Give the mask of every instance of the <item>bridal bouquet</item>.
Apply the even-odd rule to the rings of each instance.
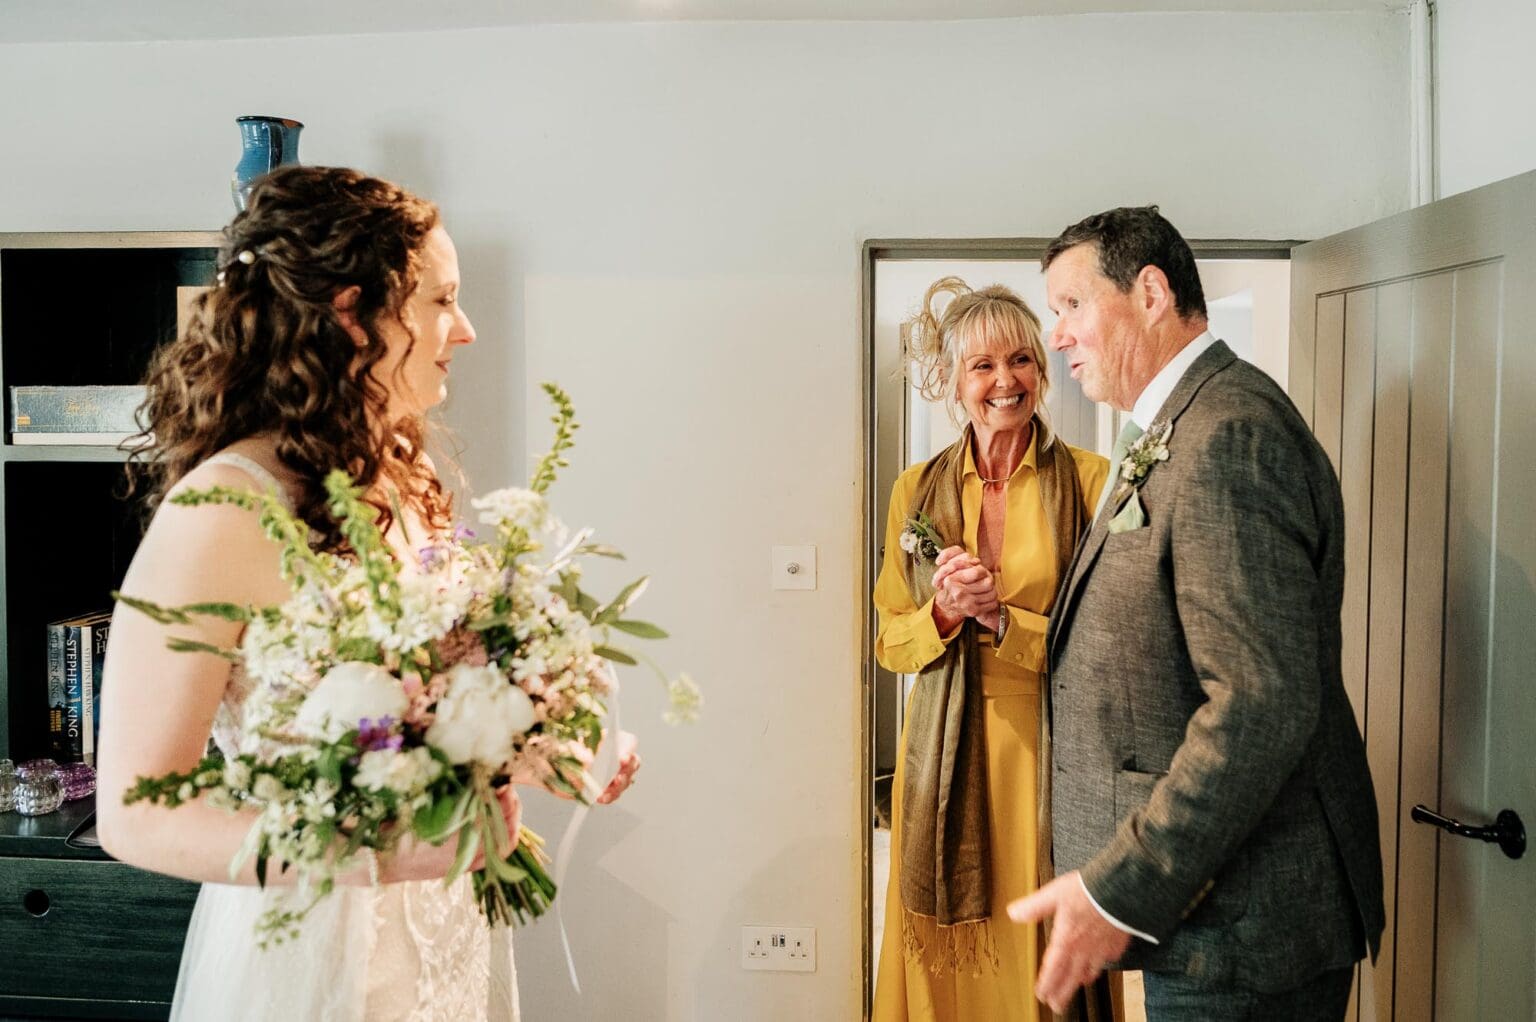
[[[308,529],[276,496],[216,487],[171,498],[184,505],[231,504],[258,511],[264,529],[282,548],[282,572],[294,592],[282,606],[258,608],[213,603],[167,608],[120,594],[117,599],[165,624],[186,624],[201,614],[245,623],[240,648],[228,650],[182,639],[170,639],[172,649],[216,653],[241,665],[254,686],[243,707],[243,745],[233,759],[211,754],[189,773],[139,779],[125,799],[175,806],[200,796],[233,810],[252,806],[260,812],[231,868],[232,877],[254,855],[256,876],[264,886],[271,861],[297,871],[298,901],[271,908],[257,924],[262,945],[294,935],[305,914],[334,888],[335,876],[394,847],[406,832],[433,844],[458,841],[449,883],[463,875],[483,850],[485,864],[471,872],[475,896],[489,924],[518,925],[544,913],[556,894],[539,836],[523,827],[509,855],[498,787],[516,778],[589,803],[600,792],[588,771],[601,738],[605,704],[616,684],[609,662],[636,664],[636,656],[611,644],[613,631],[643,638],[664,638],[662,629],[626,615],[647,584],[643,577],[602,603],[580,588],[582,558],[622,556],[583,530],[571,535],[544,499],[578,427],[569,397],[553,384],[544,385],[555,406],[556,439],[526,489],[502,489],[472,502],[492,534],[482,542],[467,528],[418,548],[414,565],[403,565],[385,544],[374,509],[344,472],[333,471],[326,481],[331,509],[352,549],[346,558],[313,550]],[[668,722],[692,720],[700,704],[698,691],[686,674],[669,680],[651,663],[672,697]]]

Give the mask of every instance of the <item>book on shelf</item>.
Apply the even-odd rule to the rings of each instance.
[[[67,698],[66,694],[64,660],[64,628],[50,624],[47,629],[47,688],[48,738],[49,755],[56,760],[62,760],[68,748],[68,738],[65,722]]]
[[[94,765],[97,733],[99,729],[100,685],[111,612],[102,611],[50,623],[47,627],[47,669],[49,700],[48,719],[50,753],[59,762],[83,761]]]
[[[107,612],[97,623],[84,626],[89,629],[90,641],[88,649],[90,658],[88,671],[83,669],[85,681],[90,687],[89,693],[82,692],[82,739],[86,747],[84,759],[86,763],[95,766],[101,720],[101,702],[102,684],[111,614]]]
[[[10,388],[11,438],[14,444],[52,444],[115,445],[138,433],[136,411],[147,395],[143,386],[14,386]]]

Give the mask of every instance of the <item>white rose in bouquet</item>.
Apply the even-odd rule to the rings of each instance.
[[[442,772],[443,768],[426,748],[419,746],[406,751],[387,748],[367,751],[361,755],[355,780],[357,786],[365,790],[391,790],[400,796],[415,797],[425,790]]]
[[[379,665],[365,662],[349,661],[332,666],[304,700],[295,719],[295,725],[302,733],[324,738],[333,738],[357,725],[364,718],[376,721],[387,715],[399,721],[410,704],[399,679]]]
[[[529,729],[536,722],[532,702],[522,689],[510,683],[496,667],[458,664],[449,671],[446,692],[437,702],[434,722],[426,732],[424,741],[443,752],[455,766],[473,762],[495,769],[501,769],[511,757],[515,738]]]

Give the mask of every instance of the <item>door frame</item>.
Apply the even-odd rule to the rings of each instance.
[[[875,418],[877,393],[875,335],[875,265],[877,261],[950,259],[973,261],[1020,261],[1040,258],[1053,239],[1048,237],[997,238],[869,239],[861,245],[859,272],[860,288],[863,491],[861,533],[861,675],[860,764],[861,920],[862,1003],[864,1020],[870,1019],[875,981],[871,924],[875,893],[872,889],[873,843],[873,794],[875,759],[875,664],[872,653],[878,623],[870,597],[879,568],[880,529],[876,514],[882,495],[878,492]],[[1197,259],[1291,259],[1291,250],[1303,240],[1191,239],[1187,240]]]

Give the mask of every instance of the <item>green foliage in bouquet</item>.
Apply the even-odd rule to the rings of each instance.
[[[626,615],[648,582],[641,577],[604,604],[580,588],[580,556],[622,557],[584,530],[569,539],[544,502],[578,430],[570,397],[552,384],[543,385],[556,408],[554,441],[533,472],[528,490],[501,490],[473,503],[496,531],[494,542],[466,544],[467,532],[421,549],[422,573],[407,573],[379,528],[377,510],[345,471],[332,471],[325,480],[329,509],[351,549],[346,557],[314,550],[309,529],[276,494],[219,487],[185,491],[170,499],[180,505],[228,504],[256,512],[265,533],[281,547],[280,571],[295,595],[279,608],[203,603],[171,608],[117,593],[118,600],[166,625],[189,625],[201,616],[245,624],[240,650],[177,637],[167,640],[173,650],[216,654],[240,664],[258,683],[246,705],[245,735],[258,744],[230,759],[211,754],[189,772],[139,779],[124,800],[176,806],[201,796],[228,809],[255,808],[258,816],[230,874],[254,856],[256,877],[264,886],[273,860],[283,872],[295,866],[310,898],[298,908],[276,907],[259,923],[263,941],[284,939],[363,851],[389,852],[407,831],[435,845],[458,838],[450,883],[485,853],[472,878],[477,900],[490,923],[518,925],[543,914],[556,894],[542,840],[525,827],[508,853],[504,814],[495,790],[514,774],[586,803],[597,794],[585,769],[601,741],[611,676],[597,658],[633,665],[639,656],[610,643],[611,630],[647,640],[667,637],[662,628]],[[698,689],[685,674],[670,680],[646,658],[671,696],[668,722],[693,720],[700,705]],[[546,563],[538,559],[547,542],[560,548]],[[349,686],[352,702],[337,703],[336,691]],[[326,705],[349,709],[332,720]],[[360,714],[359,704],[386,708]]]

